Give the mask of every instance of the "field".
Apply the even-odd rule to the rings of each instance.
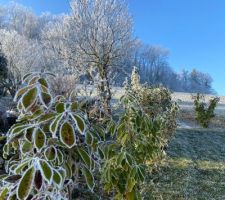
[[[154,184],[149,182],[150,187],[146,189],[146,195],[145,199],[154,199],[177,200],[220,200],[225,199],[225,130],[219,130],[216,131],[211,129],[207,130],[199,129],[178,129],[176,134],[171,141],[167,150],[167,157],[161,165],[159,170],[156,174],[149,177],[149,181],[153,179]],[[153,192],[153,197],[150,197],[148,194]]]
[[[164,161],[160,165],[158,171],[148,176],[148,185],[145,189],[145,199],[166,200],[221,200],[225,199],[225,120],[224,107],[225,99],[222,97],[219,105],[216,110],[216,117],[212,122],[209,129],[201,129],[195,122],[193,109],[191,95],[182,93],[173,93],[173,99],[179,102],[181,110],[178,122],[179,126],[174,136],[170,142],[166,151],[167,155]],[[207,95],[206,100],[207,100],[211,97]]]

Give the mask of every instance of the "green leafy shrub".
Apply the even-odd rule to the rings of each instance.
[[[124,107],[124,111],[119,120],[118,123],[110,122],[107,128],[111,136],[112,140],[107,141],[114,141],[105,146],[105,144],[99,146],[99,150],[101,151],[103,162],[101,169],[101,177],[106,191],[115,193],[114,199],[118,200],[127,199],[125,200],[141,199],[141,191],[140,184],[144,182],[146,170],[149,170],[153,165],[154,159],[159,156],[162,152],[160,141],[161,141],[161,134],[160,130],[161,124],[161,119],[159,118],[152,119],[143,111],[135,97],[128,89],[125,94],[121,99],[121,102]]]
[[[111,121],[107,128],[111,136],[110,145],[100,147],[103,156],[102,158],[104,161],[101,170],[101,175],[106,191],[115,193],[115,199],[141,199],[142,184],[144,184],[146,172],[150,172],[155,169],[164,154],[163,148],[176,128],[176,119],[178,111],[178,105],[171,102],[171,93],[165,88],[151,88],[145,87],[140,84],[138,74],[133,71],[131,79],[131,87],[126,80],[125,89],[125,94],[122,96],[121,101],[123,108],[117,123]]]
[[[132,72],[131,79],[131,87],[130,89],[132,93],[137,99],[144,111],[147,114],[153,119],[157,118],[161,118],[162,120],[162,125],[161,129],[162,135],[166,143],[175,131],[177,127],[177,117],[179,110],[177,103],[173,102],[172,101],[171,92],[166,88],[161,86],[157,87],[149,87],[141,85],[139,76],[138,71],[135,67]]]
[[[26,75],[23,79],[24,83],[24,87],[17,92],[15,98],[17,101],[17,108],[20,114],[17,123],[11,127],[7,134],[6,144],[3,149],[3,155],[6,160],[6,174],[1,176],[0,199],[17,199],[21,200],[26,199],[72,199],[72,193],[78,191],[85,194],[84,190],[91,191],[90,199],[105,199],[126,200],[142,199],[141,194],[141,185],[145,179],[145,173],[150,171],[154,168],[157,159],[161,157],[165,143],[165,136],[169,131],[169,121],[168,117],[174,118],[178,108],[170,102],[169,96],[166,97],[167,105],[173,105],[170,107],[164,105],[162,98],[165,92],[161,92],[163,95],[157,95],[160,99],[153,103],[149,100],[145,102],[144,95],[139,91],[147,91],[150,99],[150,92],[153,93],[152,88],[148,90],[146,88],[135,91],[133,88],[126,85],[125,93],[121,100],[123,108],[118,121],[111,119],[101,120],[91,119],[84,110],[87,110],[88,105],[75,100],[67,99],[63,96],[59,96],[53,97],[50,92],[49,85],[45,78],[52,75],[48,73],[34,73]],[[157,110],[152,115],[151,108],[158,106]],[[173,125],[170,129],[174,130]]]
[[[48,82],[42,77],[51,74],[47,73],[35,73],[26,75],[23,80],[26,83],[24,87],[18,91],[15,97],[17,101],[17,108],[20,113],[17,124],[13,125],[7,134],[7,142],[4,147],[3,157],[7,159],[6,170],[7,174],[2,176],[2,183],[0,197],[2,199],[71,199],[71,194],[74,187],[79,187],[80,183],[85,182],[85,185],[92,191],[94,187],[94,177],[93,173],[97,160],[95,159],[94,150],[100,136],[90,128],[89,123],[86,119],[85,115],[79,108],[78,102],[72,102],[61,96],[52,97],[49,91]]]
[[[217,97],[211,98],[207,106],[207,104],[204,100],[204,95],[202,95],[198,93],[197,95],[193,96],[194,102],[195,111],[196,117],[197,122],[204,128],[208,128],[209,125],[211,120],[215,117],[215,113],[214,112],[217,105],[220,100],[221,99]]]

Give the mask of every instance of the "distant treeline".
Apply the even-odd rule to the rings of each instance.
[[[1,81],[0,89],[2,94],[9,94],[14,95],[21,83],[21,78],[26,72],[45,70],[51,71],[60,76],[69,74],[74,76],[77,82],[89,81],[95,83],[100,81],[107,82],[112,85],[122,85],[126,77],[130,75],[133,67],[136,66],[139,70],[142,82],[151,85],[164,85],[175,91],[192,92],[213,93],[212,83],[212,79],[209,75],[196,70],[189,72],[185,70],[180,73],[175,73],[168,61],[168,50],[161,47],[145,44],[135,37],[133,33],[133,24],[131,15],[125,1],[114,1],[105,5],[105,1],[81,1],[73,0],[71,3],[71,11],[67,14],[55,15],[48,13],[44,13],[38,16],[31,10],[19,4],[13,3],[5,5],[0,5],[0,38],[1,50],[0,75]]]

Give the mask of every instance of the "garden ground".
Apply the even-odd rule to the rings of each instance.
[[[159,171],[150,177],[149,180],[153,180],[154,184],[149,181],[149,187],[146,188],[146,195],[145,199],[152,199],[159,200],[157,199],[170,200],[225,200],[225,130],[219,129],[218,130],[212,129],[178,129],[174,137],[168,146],[166,159],[161,163]],[[153,196],[150,197],[149,193],[153,193]]]

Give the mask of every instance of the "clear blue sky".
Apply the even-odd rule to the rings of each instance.
[[[176,71],[180,71],[184,68],[189,70],[195,68],[201,71],[209,73],[214,79],[214,87],[219,94],[225,95],[225,0],[127,0],[132,14],[134,18],[134,23],[135,33],[140,39],[146,43],[162,46],[170,50],[170,57],[169,61],[171,65]],[[69,0],[17,0],[16,2],[21,3],[33,9],[38,14],[45,11],[49,11],[56,14],[69,11]],[[0,3],[6,3],[10,0],[0,0]]]

